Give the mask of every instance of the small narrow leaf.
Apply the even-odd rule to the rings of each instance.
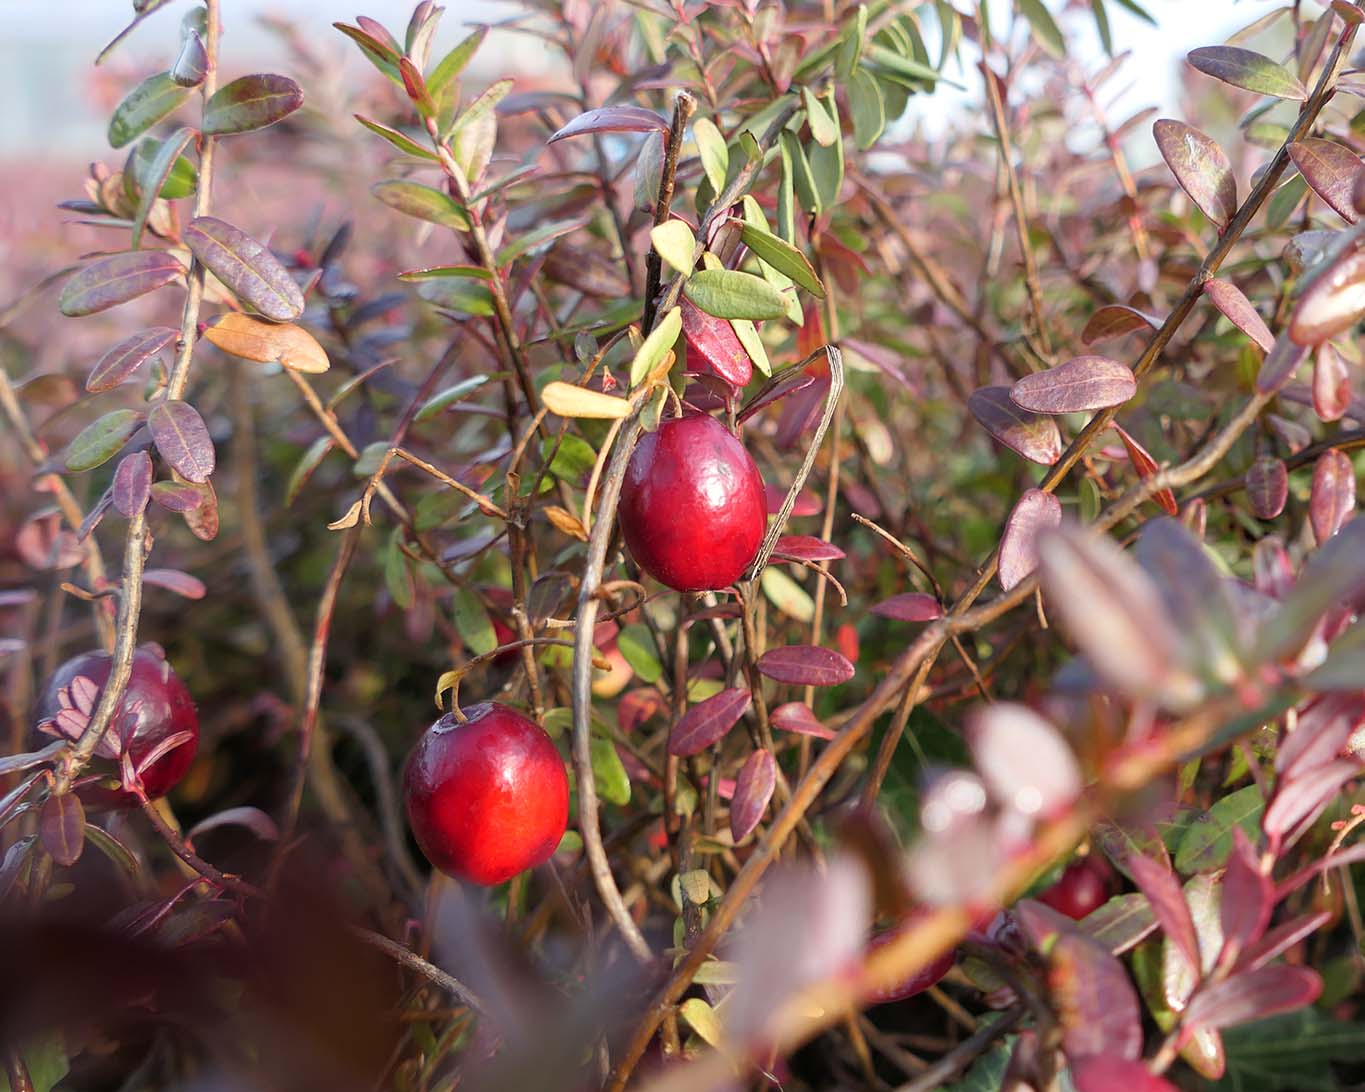
[[[1347,147],[1333,141],[1311,137],[1288,144],[1288,153],[1310,188],[1330,207],[1349,223],[1356,223],[1358,216],[1352,201],[1352,192],[1362,168],[1361,158]]]
[[[1087,345],[1092,345],[1124,335],[1146,327],[1155,330],[1162,324],[1159,318],[1124,304],[1110,304],[1101,307],[1094,312],[1081,333],[1081,339]]]
[[[632,388],[637,387],[654,372],[671,350],[682,329],[682,316],[680,308],[675,306],[666,313],[640,345],[630,365],[630,383]]]
[[[386,205],[415,218],[466,232],[471,226],[466,211],[445,193],[432,187],[413,182],[398,180],[390,180],[377,183],[371,187],[372,194]]]
[[[364,126],[402,152],[415,157],[435,162],[439,159],[436,154],[402,133],[358,114],[353,116]]]
[[[745,222],[741,224],[741,236],[746,246],[760,259],[784,274],[797,284],[818,298],[823,298],[825,294],[824,288],[810,262],[799,249],[777,236],[751,223]]]
[[[1229,160],[1219,145],[1204,133],[1180,121],[1162,118],[1154,123],[1153,132],[1159,151],[1181,187],[1208,218],[1221,228],[1225,227],[1238,208],[1235,177]]]
[[[835,733],[819,721],[812,710],[802,702],[790,702],[779,705],[772,710],[770,717],[773,728],[821,739],[833,739]]]
[[[203,419],[193,406],[184,401],[173,400],[155,403],[149,411],[147,422],[157,449],[170,466],[186,480],[201,485],[209,480],[216,465],[214,447]]]
[[[149,500],[152,476],[152,466],[150,458],[145,451],[138,451],[124,457],[116,469],[112,485],[112,502],[115,509],[127,518],[132,518],[144,510]]]
[[[613,742],[609,739],[594,736],[589,742],[590,760],[598,793],[606,802],[620,806],[629,804],[631,796],[631,786],[628,774]]]
[[[116,387],[131,375],[146,361],[160,352],[177,339],[178,330],[168,327],[156,327],[133,335],[108,350],[93,367],[86,381],[86,390],[92,393],[99,393]]]
[[[936,597],[923,593],[903,593],[877,603],[871,607],[871,612],[880,616],[903,622],[923,622],[942,617],[943,613],[942,607]]]
[[[706,269],[693,274],[684,284],[684,295],[703,311],[718,318],[760,320],[782,318],[786,313],[787,303],[782,294],[765,280],[744,272],[724,269]]]
[[[72,317],[90,315],[129,301],[182,278],[186,271],[179,261],[168,252],[139,250],[118,253],[99,259],[83,267],[66,282],[60,295],[59,306],[62,314]]]
[[[1314,469],[1309,508],[1310,521],[1316,541],[1321,545],[1335,534],[1354,510],[1356,502],[1356,485],[1354,469],[1349,457],[1339,450],[1331,449],[1319,456]]]
[[[669,124],[666,118],[651,110],[634,106],[616,105],[603,107],[586,112],[573,119],[553,134],[546,143],[554,143],[565,138],[599,132],[668,132]]]
[[[1195,996],[1183,1017],[1186,1028],[1222,1028],[1258,1020],[1280,1013],[1292,1011],[1312,1004],[1322,992],[1322,979],[1315,971],[1305,968],[1277,964],[1240,974],[1210,985]]]
[[[162,72],[149,77],[130,91],[114,110],[108,126],[108,141],[113,148],[124,147],[183,104],[191,93],[191,88],[178,84],[169,72]]]
[[[1093,410],[1120,405],[1132,398],[1136,392],[1136,382],[1130,369],[1125,365],[1101,356],[1088,355],[1076,358],[1041,372],[1031,374],[1016,381],[1010,391],[1010,399],[1023,409],[1038,413],[1057,414]]]
[[[1223,315],[1264,350],[1268,352],[1274,347],[1275,339],[1265,322],[1245,295],[1231,282],[1217,278],[1211,278],[1203,285],[1203,291]]]
[[[172,172],[180,161],[181,154],[194,137],[194,129],[182,128],[166,138],[158,148],[156,155],[147,168],[144,177],[139,180],[142,189],[132,227],[132,245],[135,249],[140,246],[145,226],[155,203]]]
[[[1196,48],[1188,54],[1188,61],[1192,67],[1203,73],[1228,84],[1264,95],[1297,101],[1307,100],[1307,91],[1301,82],[1285,68],[1259,53],[1238,47],[1226,46]]]
[[[64,454],[64,462],[68,470],[75,472],[83,472],[100,466],[118,452],[142,424],[143,416],[140,412],[129,409],[118,409],[103,415],[84,428],[68,445]]]
[[[1157,463],[1141,444],[1124,429],[1115,422],[1111,426],[1118,433],[1130,460],[1139,477],[1144,480],[1152,477],[1160,471]],[[1178,515],[1179,509],[1173,493],[1170,489],[1161,489],[1154,494],[1152,499],[1170,515]]]
[[[1008,592],[1037,569],[1037,537],[1044,529],[1057,527],[1061,523],[1062,509],[1060,501],[1053,495],[1037,489],[1031,489],[1022,494],[1008,518],[999,548],[998,575],[1002,588]]]
[[[1179,881],[1169,865],[1140,853],[1133,853],[1126,859],[1125,864],[1135,883],[1146,896],[1167,938],[1173,942],[1189,968],[1197,975],[1202,963],[1193,920]]]
[[[773,794],[776,782],[776,763],[772,753],[764,749],[758,749],[746,761],[737,775],[735,789],[730,808],[730,828],[734,842],[738,844],[753,831],[761,819]]]
[[[268,318],[285,322],[295,320],[303,311],[304,301],[301,291],[287,270],[266,247],[234,226],[214,217],[197,217],[184,230],[185,242],[197,258],[229,289]]]
[[[1022,409],[1011,400],[1009,387],[1001,385],[979,388],[968,397],[968,407],[975,418],[993,437],[1025,458],[1043,465],[1053,465],[1060,456],[1062,448],[1060,433],[1053,418]]]
[[[86,822],[84,808],[74,792],[60,795],[50,796],[43,805],[39,817],[39,836],[43,847],[58,866],[67,867],[74,865],[81,855],[84,846]]]
[[[722,739],[747,711],[752,701],[752,694],[746,689],[731,687],[689,708],[673,727],[669,735],[668,752],[674,755],[687,756],[698,754]]]
[[[717,126],[709,118],[699,117],[693,123],[693,137],[697,145],[704,175],[713,192],[718,193],[723,190],[728,170],[729,155],[725,140]]]
[[[1019,0],[1018,5],[1020,11],[1028,22],[1035,38],[1047,53],[1057,59],[1064,59],[1066,55],[1065,40],[1054,18],[1041,0]]]
[[[757,665],[760,673],[776,681],[794,685],[833,686],[848,681],[855,673],[854,666],[838,652],[817,646],[783,646],[769,650],[760,657]]]

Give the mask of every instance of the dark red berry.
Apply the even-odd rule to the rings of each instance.
[[[1107,902],[1112,890],[1112,873],[1107,863],[1092,855],[1074,860],[1064,871],[1059,879],[1037,897],[1039,901],[1074,920],[1082,919]]]
[[[619,507],[619,519],[625,541],[637,563],[655,579],[679,591],[719,590],[737,581],[755,557],[766,530],[766,506],[763,483],[753,460],[741,443],[716,418],[695,414],[667,420],[640,440],[628,464]]]
[[[196,755],[199,731],[197,712],[187,689],[155,646],[145,645],[135,650],[129,680],[122,700],[96,755],[119,762],[126,751],[135,770],[163,743],[179,733],[188,732],[190,738],[155,759],[140,775],[147,796],[154,799],[166,795],[186,774]],[[110,672],[112,657],[107,652],[93,651],[76,656],[60,666],[48,681],[38,704],[38,726],[43,733],[74,739],[78,738],[89,713],[94,709]],[[126,792],[103,793],[85,789],[80,795],[90,805],[136,807],[136,796]],[[88,680],[92,687],[77,682],[78,678]]]
[[[874,1005],[902,1000],[924,992],[943,978],[954,965],[956,954],[951,950],[927,965],[913,972],[903,980],[890,988],[873,992],[868,999]],[[869,954],[891,942],[903,932],[918,923],[924,915],[925,911],[912,911],[900,925],[877,934],[870,942],[867,950]]]
[[[563,761],[546,731],[520,713],[498,703],[483,703],[464,710],[464,723],[450,713],[438,719],[421,737],[407,761],[404,778],[405,802],[411,828],[422,851],[437,869],[484,886],[500,883],[546,860],[556,849],[566,829],[568,810],[568,782]]]

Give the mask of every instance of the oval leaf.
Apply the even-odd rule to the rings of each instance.
[[[1222,1028],[1265,1018],[1279,1013],[1291,1011],[1312,1004],[1322,992],[1322,979],[1316,972],[1307,968],[1277,964],[1262,967],[1213,984],[1198,993],[1192,1001],[1184,1016],[1185,1028]]]
[[[1276,518],[1283,510],[1287,500],[1288,488],[1288,474],[1284,461],[1273,456],[1261,456],[1253,461],[1245,476],[1245,488],[1253,514],[1259,519],[1268,520]]]
[[[794,282],[818,298],[823,298],[825,294],[824,288],[810,262],[800,250],[779,237],[751,223],[743,222],[741,226],[741,237],[754,255],[788,277]]]
[[[1349,330],[1365,315],[1365,252],[1347,253],[1335,262],[1331,268],[1316,277],[1300,298],[1291,317],[1288,329],[1289,338],[1298,345],[1311,347]],[[1258,390],[1267,390],[1258,379]]]
[[[39,833],[41,844],[57,864],[64,867],[74,865],[81,855],[85,838],[85,813],[82,804],[73,792],[49,797],[42,807],[39,818]]]
[[[1316,541],[1321,544],[1337,533],[1355,507],[1356,499],[1356,484],[1353,466],[1348,456],[1334,449],[1323,453],[1315,463],[1309,507],[1310,521]]]
[[[683,299],[680,306],[682,330],[687,346],[687,372],[697,374],[714,374],[735,387],[744,387],[752,377],[752,363],[749,355],[729,321],[706,313],[688,299]]]
[[[599,132],[669,132],[669,121],[654,111],[640,107],[624,105],[602,107],[586,112],[573,119],[553,134],[546,143],[552,143],[569,137]]]
[[[1188,61],[1192,67],[1203,73],[1228,84],[1264,95],[1297,101],[1305,101],[1308,93],[1302,83],[1286,69],[1263,55],[1243,48],[1230,46],[1215,46],[1195,49],[1188,54]]]
[[[171,467],[189,482],[200,484],[208,482],[216,463],[214,447],[202,417],[192,405],[184,401],[172,400],[154,404],[148,414],[148,426],[158,451]]]
[[[59,301],[60,311],[71,318],[96,313],[138,297],[180,279],[186,271],[175,257],[165,251],[128,251],[107,256],[85,266],[68,280],[64,286]]]
[[[1351,403],[1353,395],[1351,378],[1344,359],[1329,342],[1323,342],[1317,349],[1312,380],[1312,405],[1319,418],[1325,422],[1335,421],[1344,416]]]
[[[836,733],[820,722],[810,708],[802,702],[789,702],[780,705],[773,709],[770,715],[772,726],[777,729],[822,739],[833,739]]]
[[[124,456],[116,469],[112,485],[112,501],[114,508],[127,518],[132,518],[144,510],[149,500],[152,476],[152,465],[149,455],[143,450]]]
[[[91,370],[86,382],[86,390],[92,393],[105,391],[117,386],[132,374],[146,361],[177,339],[179,331],[168,327],[156,327],[131,336],[107,351]]]
[[[1202,289],[1222,314],[1263,349],[1268,352],[1274,347],[1275,339],[1265,322],[1245,295],[1233,283],[1217,278],[1209,278]]]
[[[847,555],[842,549],[833,544],[812,536],[792,535],[779,538],[774,549],[774,556],[787,559],[817,562],[842,559]]]
[[[1202,132],[1182,122],[1170,119],[1161,119],[1154,123],[1153,132],[1159,151],[1181,187],[1208,218],[1221,228],[1225,227],[1237,209],[1236,183],[1230,162],[1218,143]]]
[[[709,269],[697,272],[685,282],[684,293],[698,308],[712,316],[729,319],[747,319],[757,321],[783,317],[787,310],[787,301],[780,291],[763,279],[744,272],[724,269]]]
[[[257,74],[240,77],[220,88],[210,97],[204,108],[203,130],[206,135],[230,135],[263,128],[280,120],[298,109],[303,101],[303,94],[298,84],[284,76],[269,74]]]
[[[229,312],[220,317],[204,331],[205,339],[225,352],[244,359],[265,363],[276,363],[303,373],[318,374],[328,370],[329,362],[326,352],[308,331],[296,325],[269,323],[240,312]]]
[[[941,605],[934,596],[924,593],[904,593],[879,602],[871,607],[871,612],[880,616],[903,622],[925,622],[941,617],[943,613]]]
[[[993,797],[1022,815],[1048,817],[1069,805],[1080,792],[1083,783],[1080,770],[1073,752],[1053,725],[1026,706],[1002,702],[978,710],[967,720],[966,735],[978,772],[989,788]]]
[[[1110,304],[1101,307],[1093,314],[1082,331],[1081,338],[1085,344],[1091,345],[1118,337],[1146,327],[1155,330],[1162,324],[1160,319],[1130,306],[1121,304]]]
[[[676,723],[669,735],[668,752],[673,755],[686,756],[698,754],[723,738],[747,711],[752,701],[752,695],[748,689],[730,688],[690,707]]]
[[[1032,573],[1037,568],[1037,537],[1044,529],[1059,526],[1062,516],[1061,503],[1055,496],[1037,489],[1029,489],[1022,495],[1009,516],[1000,543],[998,559],[998,576],[1002,587],[1007,591],[1013,588]]]
[[[832,686],[848,681],[855,673],[854,665],[838,652],[817,646],[784,646],[767,651],[758,661],[758,670],[764,675],[779,682],[795,685]]]
[[[303,295],[288,271],[267,248],[234,226],[214,217],[197,217],[184,230],[185,242],[196,257],[225,285],[239,297],[267,317],[279,321],[291,321],[302,313],[304,306]]]
[[[143,416],[140,412],[129,409],[120,409],[106,413],[85,427],[68,445],[64,454],[64,462],[69,471],[80,472],[96,468],[115,455],[142,424]]]
[[[130,91],[114,110],[108,128],[109,144],[115,148],[122,148],[179,107],[191,94],[192,89],[177,83],[168,71],[149,77]]]
[[[1011,388],[1010,399],[1023,409],[1039,413],[1055,414],[1093,410],[1120,405],[1132,398],[1136,392],[1136,382],[1130,369],[1123,364],[1101,356],[1086,355],[1020,379]]]
[[[1056,423],[1052,418],[1027,411],[1015,404],[1010,397],[1010,388],[1002,385],[979,388],[968,397],[968,408],[981,425],[997,440],[1025,458],[1043,465],[1052,465],[1060,456],[1062,448],[1060,433]]]
[[[1359,219],[1352,200],[1352,193],[1362,166],[1361,158],[1347,147],[1333,141],[1310,137],[1288,144],[1287,151],[1308,185],[1323,201],[1349,223],[1354,223]]]
[[[377,183],[371,187],[371,193],[379,200],[390,207],[418,219],[463,231],[469,230],[471,223],[465,210],[448,195],[432,187],[404,180],[390,180]]]
[[[1048,956],[1048,985],[1062,1030],[1064,1047],[1069,1058],[1079,1058],[1097,1054],[1115,1055],[1128,1060],[1136,1060],[1141,1054],[1143,1038],[1138,998],[1123,965],[1100,944],[1080,933],[1059,935]]]
[[[752,754],[739,771],[730,807],[730,828],[734,842],[739,843],[753,831],[758,824],[772,796],[776,782],[776,763],[772,754],[765,749],[759,749]]]

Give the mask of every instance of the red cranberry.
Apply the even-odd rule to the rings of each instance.
[[[1107,863],[1090,855],[1073,861],[1064,871],[1059,879],[1037,897],[1039,901],[1074,920],[1082,919],[1104,904],[1110,896],[1112,884],[1112,873]]]
[[[121,703],[96,754],[103,758],[119,760],[126,751],[135,769],[167,739],[181,732],[190,732],[190,739],[160,756],[140,773],[144,789],[153,800],[168,793],[185,776],[196,754],[199,734],[197,713],[189,692],[156,646],[144,645],[135,650],[129,680]],[[77,656],[61,665],[48,681],[38,704],[38,726],[43,733],[77,739],[108,678],[112,662],[111,654],[94,650]],[[125,792],[104,793],[86,790],[80,795],[89,804],[125,807],[137,806],[136,796]],[[88,679],[97,693],[76,695],[69,689],[78,678]],[[58,718],[65,708],[69,710],[65,716]]]
[[[427,858],[441,871],[483,885],[498,884],[551,857],[565,832],[568,812],[568,782],[564,764],[552,740],[544,729],[520,713],[498,703],[483,703],[464,710],[464,723],[450,713],[437,720],[418,741],[405,767],[404,790],[407,812],[415,838]]]
[[[950,950],[942,956],[914,972],[892,987],[874,992],[868,997],[871,1004],[889,1003],[909,998],[925,991],[942,979],[955,963],[955,952]],[[907,929],[915,925],[923,917],[923,912],[912,911],[902,924],[877,934],[868,945],[868,954],[889,943]]]
[[[680,591],[720,590],[738,580],[755,556],[766,530],[766,507],[763,483],[753,460],[741,443],[715,418],[695,414],[667,420],[640,440],[628,463],[618,515],[625,541],[638,565],[662,583]]]

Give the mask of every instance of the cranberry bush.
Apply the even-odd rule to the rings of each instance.
[[[273,21],[290,74],[265,74],[231,52],[233,4],[207,0],[175,18],[148,0],[123,34],[161,35],[163,65],[119,101],[82,195],[62,202],[92,248],[64,268],[34,264],[31,288],[0,311],[5,551],[0,570],[8,745],[0,763],[0,1040],[8,1088],[576,1088],[1335,1089],[1362,1079],[1360,826],[1365,810],[1365,522],[1353,519],[1365,409],[1355,394],[1365,293],[1358,3],[1279,5],[1224,44],[1189,43],[1186,120],[1110,116],[1126,75],[1119,19],[1152,19],[1134,0],[1007,4],[822,0],[527,0],[521,14],[436,47],[444,10],[423,0],[405,27]],[[950,82],[977,98],[928,136],[914,122]],[[485,57],[498,38],[513,65],[523,43],[549,56],[490,79]]]

